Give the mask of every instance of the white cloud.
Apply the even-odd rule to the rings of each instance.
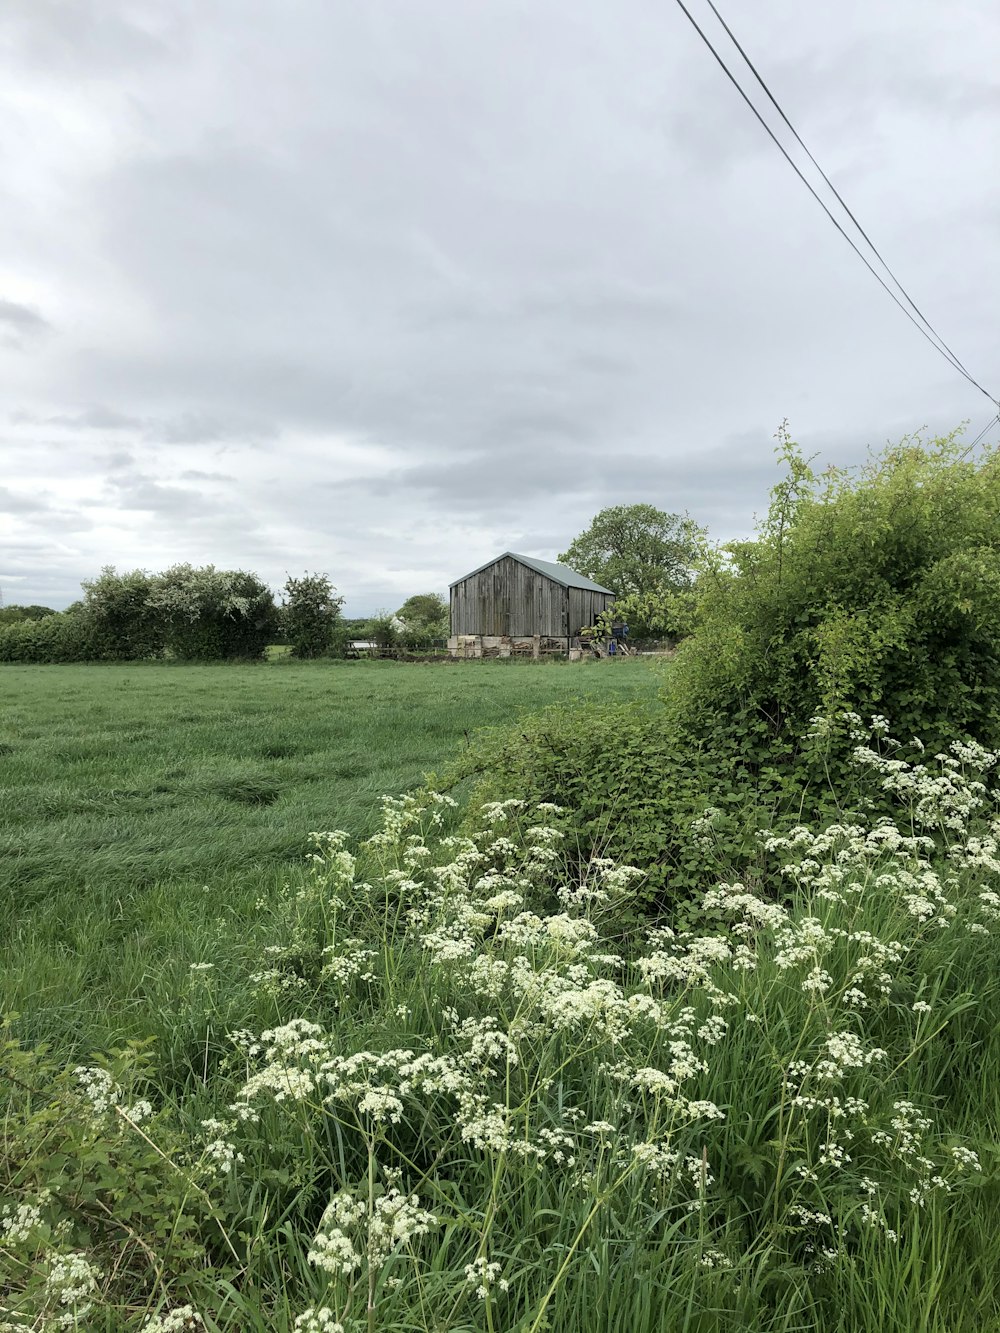
[[[315,0],[279,9],[260,0],[205,0],[194,9],[108,0],[17,0],[0,14],[0,158],[0,386],[8,415],[2,442],[10,515],[0,556],[22,599],[67,602],[103,563],[158,568],[182,559],[253,568],[278,586],[288,570],[327,569],[358,615],[437,586],[508,546],[555,555],[602,505],[639,499],[690,511],[720,538],[747,531],[773,477],[772,432],[786,414],[804,446],[840,463],[920,425],[944,432],[966,416],[980,427],[990,408],[921,341],[808,198],[674,7],[630,0],[605,11],[511,0],[488,6],[445,0],[333,7]],[[770,0],[731,19],[793,119],[916,298],[975,373],[989,375],[995,358],[992,271],[1000,189],[982,151],[1000,136],[1000,106],[993,95],[1000,24],[992,6],[968,0],[960,14],[929,3],[845,4],[829,10]]]

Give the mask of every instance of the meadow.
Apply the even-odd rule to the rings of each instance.
[[[576,697],[652,698],[658,681],[649,662],[513,664],[296,663],[281,661],[249,666],[136,664],[0,667],[0,1010],[20,1013],[18,1032],[27,1040],[50,1040],[67,1055],[154,1034],[170,1006],[176,979],[221,948],[236,975],[254,945],[257,904],[306,861],[310,832],[337,828],[363,839],[379,824],[381,796],[410,789],[466,746],[476,729],[510,721],[520,713]]]
[[[740,881],[732,867],[731,816],[706,805],[686,834],[719,863],[680,919],[639,905],[644,872],[597,853],[581,861],[568,808],[422,781],[474,740],[475,727],[521,720],[512,743],[545,743],[528,712],[580,699],[580,729],[594,728],[598,701],[634,700],[637,717],[660,716],[659,672],[642,661],[569,665],[273,664],[256,667],[40,667],[4,670],[4,919],[0,1046],[0,1330],[12,1333],[662,1333],[977,1333],[1000,1328],[994,1237],[1000,1233],[1000,892],[1000,806],[993,781],[1000,755],[964,741],[932,757],[914,740],[893,740],[883,717],[814,719],[810,744],[828,755],[846,726],[852,742],[850,789],[872,816],[761,835],[764,873]]]

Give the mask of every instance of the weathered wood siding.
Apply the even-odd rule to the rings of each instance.
[[[451,590],[451,633],[458,634],[506,635],[511,636],[542,634],[564,636],[568,634],[566,589],[509,557],[503,557],[484,569],[454,585]]]
[[[579,588],[571,588],[564,590],[568,593],[569,607],[570,635],[577,635],[581,629],[591,626],[599,614],[612,605],[615,599],[612,595]]]
[[[451,587],[451,635],[466,634],[516,636],[544,635],[567,638],[577,634],[581,628],[592,623],[596,615],[615,600],[607,594],[566,587],[506,555]]]

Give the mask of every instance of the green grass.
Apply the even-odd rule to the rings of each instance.
[[[475,730],[557,702],[582,697],[654,697],[658,678],[648,663],[520,664],[279,663],[262,666],[181,666],[169,665],[0,667],[0,995],[0,1011],[19,1012],[18,1033],[27,1040],[51,1039],[59,1050],[87,1049],[159,1032],[168,1015],[174,978],[186,975],[188,964],[220,949],[232,962],[234,980],[253,945],[257,902],[273,893],[306,855],[310,831],[342,828],[360,838],[375,828],[381,795],[409,789],[456,754]]]
[[[974,813],[977,774],[949,770],[950,782],[920,777],[921,797],[941,801],[930,842],[906,839],[916,811],[901,800],[897,839],[852,828],[776,841],[770,850],[795,874],[748,889],[730,878],[703,903],[708,915],[691,935],[637,931],[626,874],[602,859],[589,868],[585,894],[572,890],[553,813],[484,805],[463,826],[474,841],[447,838],[436,820],[446,799],[428,791],[387,811],[387,832],[351,856],[338,839],[262,904],[243,932],[217,925],[217,902],[191,914],[205,969],[167,958],[150,974],[143,1015],[153,1043],[104,1053],[81,1072],[62,1053],[0,1045],[0,1311],[19,1328],[53,1329],[65,1303],[51,1283],[57,1254],[90,1264],[89,1304],[59,1326],[97,1333],[326,1333],[330,1326],[304,1312],[322,1305],[347,1333],[994,1333],[1000,1323],[995,1247],[1000,1228],[999,936],[984,834],[995,807]],[[378,1225],[385,1191],[401,1189],[400,1211],[429,1209],[419,1230],[387,1233]],[[119,1026],[141,961],[124,953],[118,963]],[[25,1235],[5,1236],[6,1217],[35,1217]],[[476,1296],[476,1268],[491,1270],[491,1289]],[[953,819],[954,798],[973,818]]]

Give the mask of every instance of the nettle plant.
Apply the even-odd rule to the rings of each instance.
[[[231,1057],[215,1076],[222,1111],[194,1122],[182,1166],[192,1195],[212,1202],[202,1221],[216,1265],[243,1302],[163,1268],[132,1327],[152,1330],[193,1299],[188,1326],[295,1328],[311,1333],[381,1329],[577,1330],[631,1325],[651,1329],[709,1310],[713,1328],[824,1328],[940,1223],[984,1166],[960,1100],[940,1091],[975,1084],[962,1078],[972,999],[960,978],[996,976],[1000,818],[984,778],[999,756],[972,745],[909,760],[878,719],[873,738],[852,717],[856,764],[899,804],[899,816],[786,832],[765,840],[783,887],[720,882],[701,897],[697,922],[684,930],[664,920],[633,927],[640,872],[599,857],[567,880],[561,810],[511,800],[486,804],[466,837],[445,832],[451,799],[433,790],[385,800],[382,829],[354,852],[343,833],[316,834],[310,875],[280,898],[265,967],[254,982],[277,1017],[270,1026],[231,1032]],[[17,1310],[60,1310],[45,1273],[70,1253],[93,1265],[84,1298],[97,1310],[121,1279],[110,1256],[49,1231],[29,1250],[18,1210],[66,1205],[37,1164],[31,1186],[13,1179],[0,1244],[19,1260],[13,1287]],[[712,842],[716,815],[706,811],[691,836]],[[123,1107],[125,1096],[98,1079],[101,1099]],[[155,1104],[142,1134],[155,1143]],[[93,1076],[80,1095],[93,1104]]]

